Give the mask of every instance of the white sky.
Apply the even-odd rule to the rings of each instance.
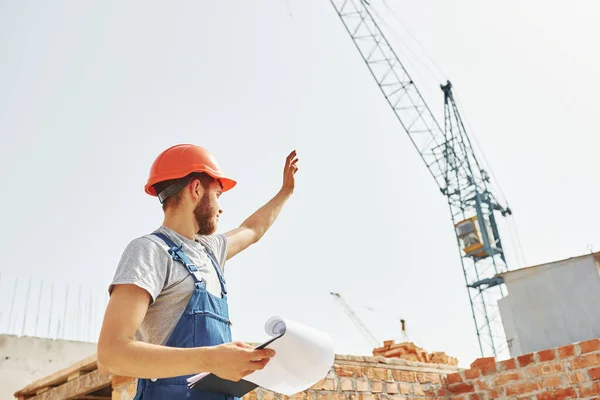
[[[478,356],[478,347],[447,205],[377,87],[328,0],[306,0],[203,2],[28,2],[0,1],[0,176],[3,187],[0,205],[3,212],[0,330],[7,331],[12,280],[33,277],[104,293],[123,249],[130,240],[157,227],[163,219],[159,203],[142,192],[150,165],[159,151],[175,143],[190,142],[207,147],[217,155],[223,168],[240,183],[223,197],[222,232],[234,227],[279,190],[284,157],[295,147],[301,160],[296,193],[264,241],[229,262],[227,272],[235,339],[251,341],[264,340],[263,322],[274,313],[303,322],[332,334],[339,354],[370,354],[371,347],[328,292],[340,291],[379,339],[399,338],[399,322],[385,313],[406,318],[410,339],[430,351],[445,351],[467,365]],[[389,36],[432,109],[440,116],[444,99],[438,85],[451,78],[471,134],[479,142],[513,210],[527,265],[584,254],[589,244],[600,250],[596,151],[600,145],[596,120],[600,40],[599,5],[595,1],[513,0],[498,2],[426,0],[387,0],[405,25],[392,18],[387,19],[397,33]],[[509,230],[502,229],[512,269],[521,267]],[[408,28],[445,73],[441,76],[404,28]],[[391,16],[381,0],[371,1],[381,15]],[[366,312],[364,306],[376,307],[381,313]],[[24,308],[23,299],[16,300],[16,308]]]

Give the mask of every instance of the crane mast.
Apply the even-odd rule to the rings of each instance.
[[[448,203],[452,219],[481,354],[483,356],[498,356],[506,351],[506,342],[497,303],[503,295],[503,280],[494,275],[508,270],[494,213],[498,211],[503,215],[511,214],[511,210],[500,205],[491,191],[489,175],[480,166],[461,118],[452,93],[451,82],[441,86],[444,96],[444,130],[439,124],[407,71],[372,15],[369,4],[364,0],[330,0],[351,38],[401,125],[411,140]]]

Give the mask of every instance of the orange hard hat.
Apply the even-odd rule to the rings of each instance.
[[[180,144],[171,147],[161,152],[151,166],[149,177],[145,187],[145,192],[153,196],[157,196],[156,189],[152,186],[158,183],[169,180],[183,178],[194,172],[198,173],[203,172],[220,181],[223,187],[223,192],[231,189],[236,185],[236,181],[224,176],[215,158],[209,151],[202,147],[190,144]]]

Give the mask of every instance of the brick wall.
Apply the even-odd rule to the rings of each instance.
[[[470,369],[464,370],[452,366],[415,362],[399,359],[380,357],[337,356],[333,367],[325,379],[306,391],[290,398],[296,400],[399,400],[420,399],[443,400],[474,400],[503,399],[515,400],[586,399],[600,399],[600,339],[587,341],[528,354],[496,363],[493,358],[482,358],[473,362]],[[135,391],[135,381],[121,378],[113,378],[113,400],[131,400]],[[260,388],[245,396],[243,400],[283,400],[289,398]]]
[[[543,400],[575,398],[588,399],[600,399],[600,339],[592,340],[527,354],[497,363],[493,358],[478,359],[472,364],[470,369],[448,375],[445,387],[433,387],[426,393],[430,396],[442,399],[456,400],[521,399]]]
[[[385,399],[395,400],[424,399],[428,397],[425,393],[433,387],[442,387],[446,375],[455,373],[461,369],[451,366],[417,362],[379,357],[345,356],[338,355],[332,368],[324,379],[306,391],[290,397],[281,395],[259,388],[245,396],[243,400],[282,400],[286,399],[301,400],[374,400]],[[130,378],[116,377],[113,380],[113,395],[112,400],[132,400],[135,393],[135,380]]]

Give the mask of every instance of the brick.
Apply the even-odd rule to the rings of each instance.
[[[478,394],[474,393],[469,396],[469,400],[484,400],[483,397]]]
[[[548,377],[546,377],[542,379],[542,384],[544,388],[550,388],[557,387],[562,385],[562,376],[558,375],[554,376]]]
[[[379,381],[372,381],[371,384],[371,392],[376,393],[383,393],[383,382]]]
[[[470,380],[477,378],[480,376],[480,370],[477,368],[472,368],[464,371],[465,379]]]
[[[448,400],[467,400],[468,398],[467,396],[461,395],[453,395],[448,397]]]
[[[556,357],[555,350],[553,349],[548,349],[550,350],[546,350],[540,351],[538,352],[539,360],[540,362],[551,361],[555,359]]]
[[[587,383],[582,383],[579,387],[579,396],[580,398],[596,396],[596,395],[600,395],[600,382],[585,382]]]
[[[569,384],[575,384],[584,382],[588,381],[587,374],[586,376],[585,372],[579,371],[575,371],[577,372],[570,373],[568,376],[568,380]]]
[[[340,386],[342,391],[352,391],[356,390],[354,385],[355,381],[353,379],[349,378],[340,378]]]
[[[542,388],[539,381],[526,381],[528,382],[517,383],[510,386],[506,388],[506,394],[508,397],[513,396],[525,394],[539,390]]]
[[[495,365],[495,358],[493,357],[487,357],[483,358],[479,358],[472,362],[470,366],[470,368],[477,368],[488,367],[492,365],[492,364]]]
[[[570,344],[569,345],[563,346],[558,348],[558,353],[560,358],[562,359],[572,357],[576,354],[575,353],[574,345]]]
[[[401,394],[411,394],[411,387],[409,384],[405,383],[399,383],[399,389]]]
[[[386,383],[386,393],[389,394],[395,394],[400,393],[400,391],[397,383]]]
[[[359,400],[378,400],[379,396],[375,395],[377,394],[366,393],[362,393],[358,395]]]
[[[325,378],[318,382],[310,388],[316,390],[323,390],[332,391],[336,390],[336,384],[335,380]]]
[[[520,372],[518,371],[514,371],[516,372],[507,372],[499,374],[494,377],[493,384],[494,387],[501,386],[505,385],[510,382],[517,381],[521,380],[522,377]]]
[[[439,375],[432,373],[419,373],[416,375],[418,383],[440,383],[440,379]]]
[[[417,382],[417,376],[415,372],[399,370],[392,370],[392,375],[394,380],[398,382]]]
[[[537,365],[533,365],[527,368],[526,369],[527,376],[530,377],[542,376],[554,374],[559,373],[563,371],[563,365],[557,362],[552,363],[545,363]]]
[[[261,400],[275,400],[276,398],[276,394],[273,392],[264,390],[263,392],[262,390],[262,395]]]
[[[546,391],[542,393],[537,395],[537,400],[561,400],[569,398],[577,398],[577,393],[574,388],[570,387],[571,388],[563,388],[557,389],[550,391]]]
[[[484,375],[489,375],[493,374],[497,372],[497,368],[496,364],[491,365],[480,367],[481,374]]]
[[[306,392],[303,392],[292,395],[289,399],[292,400],[312,400],[313,398],[313,394],[311,393]],[[257,398],[253,399],[251,400],[257,400],[255,399]]]
[[[336,366],[334,367],[335,373],[338,377],[362,377],[363,375],[363,369],[359,366],[345,365],[343,366]]]
[[[592,353],[580,356],[579,356],[570,361],[570,366],[571,370],[575,370],[597,365],[600,364],[600,353]]]
[[[424,396],[425,394],[421,385],[419,384],[413,384],[412,386],[413,394],[416,396]]]
[[[368,393],[362,393],[359,395],[359,399],[362,400],[377,400],[379,396]]]
[[[360,379],[356,380],[356,390],[359,392],[368,392],[370,391],[369,382],[367,379]]]
[[[318,394],[317,399],[318,400],[346,400],[346,395],[341,393],[323,392],[322,392]]]
[[[436,387],[432,385],[424,385],[423,388],[424,393],[427,398],[435,397],[436,395]]]
[[[472,383],[466,383],[462,382],[464,383],[459,383],[452,385],[451,384],[448,388],[448,392],[452,394],[461,394],[465,393],[474,392],[474,388]]]
[[[510,359],[502,361],[499,364],[500,370],[508,370],[515,369],[516,367],[516,361],[513,357],[513,359]]]
[[[492,399],[496,399],[500,397],[500,394],[495,390],[489,390],[487,393],[489,398]]]
[[[521,368],[525,367],[530,364],[534,362],[534,354],[532,353],[527,353],[529,354],[522,355],[518,357],[517,358],[519,365]]]
[[[599,350],[600,346],[600,339],[592,339],[594,340],[583,341],[585,342],[580,342],[579,345],[581,349],[581,354],[592,352]]]
[[[589,375],[591,380],[600,380],[600,367],[595,367],[597,368],[591,368],[588,372]]]
[[[242,397],[242,400],[257,400],[257,396],[256,391],[251,391]]]
[[[367,367],[363,368],[363,375],[370,379],[384,381],[388,380],[392,380],[392,378],[389,370],[384,368],[372,368]]]
[[[487,382],[485,381],[476,381],[475,384],[477,390],[479,391],[486,390],[489,388]]]
[[[496,372],[497,367],[496,366],[496,362],[494,357],[487,357],[485,358],[480,358],[471,363],[470,368],[472,369],[476,368],[480,369],[482,375],[488,375],[492,373]]]
[[[447,383],[449,385],[455,384],[456,383],[463,382],[463,380],[460,374],[458,373],[454,373],[452,374],[451,374],[446,377]]]

